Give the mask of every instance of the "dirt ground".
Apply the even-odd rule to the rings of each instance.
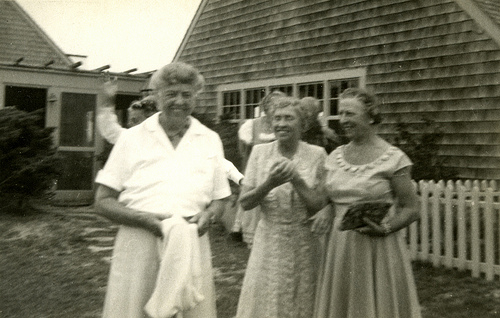
[[[23,216],[0,214],[0,317],[4,318],[30,317],[37,318],[100,317],[105,292],[114,235],[117,227],[104,219],[93,215],[90,207],[75,208],[51,208],[49,213],[41,213]],[[459,318],[472,317],[485,318],[500,317],[500,281],[488,282],[483,279],[475,279],[470,277],[469,273],[433,267],[424,263],[414,263],[414,271],[424,318]],[[222,223],[216,223],[210,230],[217,296],[218,318],[232,318],[235,313],[249,251],[243,243],[231,240]]]

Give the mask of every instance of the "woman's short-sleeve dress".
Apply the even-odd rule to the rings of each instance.
[[[246,168],[246,167],[250,152],[253,146],[271,142],[276,139],[274,133],[265,125],[266,116],[262,116],[245,122],[239,129],[238,134],[241,142],[246,145],[242,154],[243,160],[243,167]],[[259,207],[246,211],[239,205],[236,213],[235,220],[232,230],[234,232],[242,232],[243,240],[250,247],[252,246],[256,228],[260,218],[260,207]]]
[[[403,234],[399,232],[383,237],[372,237],[360,234],[355,231],[342,231],[338,229],[343,216],[349,204],[358,201],[367,201],[374,200],[395,203],[390,181],[395,172],[412,164],[409,158],[400,149],[392,146],[380,157],[372,163],[364,165],[352,165],[346,162],[343,155],[344,146],[340,146],[329,155],[325,162],[326,174],[325,186],[330,199],[334,204],[336,215],[332,229],[327,240],[319,277],[314,318],[420,318],[421,314],[409,256]],[[396,213],[392,207],[389,215]]]
[[[248,263],[238,305],[237,318],[246,318],[265,317],[272,318],[312,318],[317,274],[318,254],[318,243],[316,238],[311,232],[306,207],[293,189],[290,182],[275,188],[268,194],[260,205],[262,213],[255,233],[254,242]],[[292,160],[295,164],[300,175],[310,187],[314,187],[320,183],[321,171],[326,157],[326,153],[323,148],[305,143],[300,141],[298,149]],[[277,142],[255,146],[249,159],[247,173],[243,181],[245,185],[255,187],[266,180],[272,165],[277,159],[281,158]]]

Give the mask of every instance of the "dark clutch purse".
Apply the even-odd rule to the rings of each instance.
[[[389,210],[392,205],[391,203],[374,201],[370,201],[366,202],[359,202],[351,204],[345,214],[341,222],[339,229],[342,231],[355,229],[361,227],[366,226],[366,224],[363,220],[364,217],[366,217],[378,224],[380,224],[382,220],[387,214]]]

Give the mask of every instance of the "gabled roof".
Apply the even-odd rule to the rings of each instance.
[[[187,43],[193,30],[196,25],[199,18],[208,2],[208,0],[201,0],[200,4],[186,32],[180,45],[177,50],[175,55],[173,59],[174,62],[178,60],[179,57]]]
[[[492,19],[500,26],[500,2],[497,0],[475,0],[479,7]]]
[[[65,54],[48,36],[24,10],[13,0],[0,0],[0,63],[14,65],[17,63],[21,65],[34,66],[46,66],[52,68],[61,68],[68,69],[74,63]]]
[[[490,35],[493,40],[500,46],[500,3],[498,3],[498,0],[454,0],[464,11],[468,13],[471,17],[486,33]]]

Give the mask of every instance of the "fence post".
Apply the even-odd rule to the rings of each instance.
[[[480,277],[480,242],[479,219],[479,189],[476,185],[472,188],[471,205],[471,252],[472,264],[471,269],[473,277]]]
[[[431,207],[432,215],[432,255],[433,265],[436,266],[440,265],[441,247],[441,236],[440,200],[442,189],[441,185],[438,182],[432,189],[432,209]],[[431,185],[434,183],[431,181]]]
[[[449,183],[445,189],[445,211],[444,209],[445,217],[445,233],[444,237],[445,256],[444,265],[449,268],[452,268],[453,262],[454,243],[453,238],[453,219],[452,202],[453,188]]]
[[[428,210],[429,206],[429,184],[421,180],[419,183],[420,187],[421,197],[421,217],[420,222],[421,228],[421,260],[428,260],[429,258],[429,214]]]
[[[460,182],[457,186],[457,205],[458,209],[457,213],[458,245],[458,262],[457,267],[461,270],[465,269],[466,260],[467,256],[466,243],[466,229],[465,198],[465,188]]]
[[[484,227],[485,231],[484,235],[485,247],[486,278],[488,280],[493,280],[494,276],[494,255],[495,255],[493,242],[494,238],[493,231],[493,213],[492,209],[493,201],[493,189],[488,187],[485,191],[485,196],[484,217]]]

